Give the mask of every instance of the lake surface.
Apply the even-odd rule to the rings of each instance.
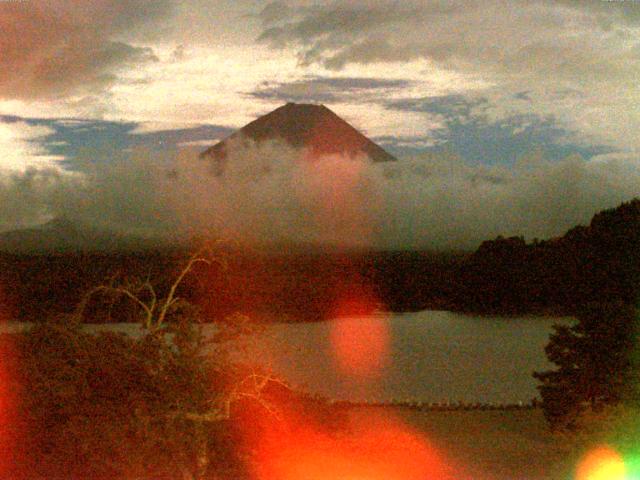
[[[571,319],[530,317],[520,318],[476,317],[441,311],[423,311],[415,313],[389,316],[385,318],[367,318],[357,319],[362,325],[357,330],[366,331],[370,329],[380,331],[381,321],[388,336],[386,362],[381,359],[379,371],[362,376],[343,371],[335,356],[334,339],[336,324],[344,320],[332,320],[324,323],[280,324],[271,325],[261,336],[263,349],[255,358],[271,365],[274,370],[295,385],[303,386],[310,392],[338,399],[386,401],[391,400],[414,400],[426,402],[498,402],[507,403],[528,402],[537,395],[536,382],[530,373],[552,367],[543,353],[554,323],[571,323]]]
[[[537,397],[536,382],[530,373],[551,367],[543,352],[554,323],[571,323],[571,318],[523,317],[519,318],[477,317],[442,311],[423,311],[409,314],[377,315],[369,318],[339,319],[318,323],[273,323],[255,336],[253,344],[246,358],[268,367],[295,386],[329,398],[359,401],[380,401],[403,400],[430,402],[526,403]],[[92,330],[119,330],[131,333],[139,332],[138,325],[91,325]],[[355,368],[345,368],[345,354],[350,359],[355,356]],[[346,337],[350,337],[351,343],[339,344]],[[205,332],[214,329],[214,325],[205,325]]]

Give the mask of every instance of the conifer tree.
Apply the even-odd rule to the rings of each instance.
[[[634,352],[636,341],[636,311],[634,307],[620,302],[614,303],[595,303],[585,306],[579,314],[577,323],[571,326],[556,325],[545,350],[548,359],[558,367],[554,370],[539,372],[533,374],[542,384],[538,386],[542,399],[542,405],[545,416],[553,428],[574,428],[581,414],[588,410],[597,411],[608,405],[614,405],[623,401],[635,401],[636,393]]]

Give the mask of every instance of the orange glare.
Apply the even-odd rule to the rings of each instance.
[[[378,304],[368,295],[360,295],[340,301],[334,315],[335,319],[331,322],[330,341],[334,359],[340,371],[352,376],[370,378],[380,374],[388,359],[389,339],[389,333],[386,318],[379,314],[373,314]]]
[[[256,468],[256,480],[325,480],[330,479],[353,480],[421,480],[429,479],[446,480],[461,479],[435,448],[424,439],[393,418],[368,418],[366,422],[353,425],[348,433],[332,434],[319,426],[301,422],[288,422],[283,429],[268,436],[262,443]]]
[[[16,384],[12,374],[14,369],[15,355],[8,335],[0,334],[0,477],[4,478],[8,473],[11,466],[14,453],[12,447],[15,441],[14,423],[16,415]]]
[[[19,448],[15,444],[19,440],[18,435],[19,428],[18,423],[18,407],[20,383],[18,378],[19,366],[18,350],[13,334],[0,332],[0,478],[11,478],[14,473]],[[0,325],[5,324],[11,317],[11,306],[0,285]]]
[[[607,446],[599,446],[586,454],[579,464],[576,473],[576,480],[625,480],[626,471],[623,459],[616,451]]]
[[[376,217],[373,213],[378,205],[376,195],[370,187],[368,179],[363,174],[363,168],[366,164],[364,159],[338,155],[317,157],[312,151],[307,154],[310,159],[301,163],[294,189],[302,204],[308,207],[309,216],[307,220],[318,240],[330,245],[351,246],[360,246],[368,244],[372,239]]]

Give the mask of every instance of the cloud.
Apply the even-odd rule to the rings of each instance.
[[[139,122],[134,129],[129,132],[132,135],[142,135],[151,133],[166,132],[174,130],[184,130],[192,128],[196,128],[200,125],[194,127],[193,123],[183,122]]]
[[[89,0],[80,4],[71,0],[52,0],[47,2],[0,2],[0,95],[1,99],[14,99],[57,98],[72,95],[90,94],[114,82],[121,68],[157,60],[151,48],[134,44],[127,40],[133,32],[142,31],[147,24],[168,15],[170,8],[169,0]]]
[[[435,113],[443,116],[448,120],[459,120],[466,117],[468,119],[472,116],[478,117],[478,111],[482,112],[483,107],[488,103],[487,98],[469,98],[459,94],[454,95],[436,95],[420,98],[416,98],[398,99],[387,101],[386,106],[392,110]]]
[[[218,138],[209,138],[211,139],[206,139],[187,141],[178,143],[177,146],[182,148],[187,147],[201,147],[206,148],[211,146],[217,143],[222,139]]]
[[[47,126],[33,125],[20,120],[10,121],[3,121],[0,117],[0,172],[5,175],[9,172],[24,172],[32,168],[41,168],[45,167],[53,169],[59,168],[56,164],[62,157],[49,154],[41,145],[41,141],[55,131]]]
[[[72,191],[77,182],[75,178],[67,174],[62,174],[59,169],[49,168],[37,168],[31,167],[23,171],[17,171],[10,173],[4,172],[0,178],[0,230],[6,230],[24,227],[42,223],[51,218],[51,214],[56,210],[53,206],[60,197],[65,195],[67,191]]]
[[[402,62],[418,58],[428,58],[449,67],[469,67],[482,68],[486,71],[520,75],[554,67],[553,74],[571,75],[578,72],[596,76],[611,75],[613,69],[626,73],[626,66],[618,62],[622,58],[633,60],[622,48],[625,44],[625,27],[618,9],[596,9],[599,15],[609,14],[611,25],[607,30],[600,25],[594,9],[582,8],[572,3],[531,2],[506,8],[498,1],[401,2],[378,0],[379,1],[331,2],[296,8],[289,15],[281,17],[276,26],[266,25],[258,40],[277,48],[295,47],[302,63],[323,63],[327,68],[340,69],[349,63]]]
[[[179,128],[170,129],[162,128],[154,129],[155,125],[139,124],[133,131],[129,132],[129,143],[135,148],[152,148],[159,145],[165,150],[177,147],[194,146],[210,147],[220,139],[228,136],[234,131],[225,127],[213,125],[201,125]],[[157,127],[163,126],[160,123]]]
[[[73,178],[49,171],[36,172],[32,170],[6,179],[0,189],[0,218],[17,223],[63,214],[88,224],[132,233],[185,237],[193,234],[225,238],[251,244],[292,242],[382,248],[476,248],[482,240],[500,235],[525,235],[528,239],[558,236],[576,224],[587,223],[596,211],[614,206],[640,194],[640,158],[635,158],[635,168],[629,168],[633,159],[608,157],[598,161],[585,161],[575,155],[553,163],[545,160],[540,152],[533,152],[511,168],[472,165],[453,154],[430,154],[386,164],[372,164],[365,158],[352,159],[333,156],[308,161],[306,153],[276,142],[255,145],[248,141],[232,147],[225,174],[215,177],[208,162],[197,158],[200,149],[181,149],[174,154],[160,157],[155,153],[139,149],[108,164],[96,164]]]
[[[379,101],[381,97],[390,92],[402,91],[412,84],[410,80],[358,77],[306,77],[305,79],[288,82],[264,82],[249,94],[255,98],[280,101],[332,103],[351,101],[364,102],[371,101]]]
[[[333,2],[292,9],[276,23],[274,18],[265,23],[265,28],[257,40],[276,48],[295,47],[298,51],[299,58],[303,64],[319,62],[330,68],[339,69],[348,63],[369,63],[375,61],[405,61],[422,56],[423,52],[407,43],[423,32],[425,20],[432,18],[434,22],[456,11],[460,5],[439,3],[392,2],[374,1],[372,2]],[[268,5],[262,12],[264,13],[272,6]]]
[[[640,9],[632,2],[552,2],[540,1],[513,3],[507,7],[500,0],[432,2],[377,0],[373,1],[339,1],[293,6],[287,15],[264,24],[257,41],[276,49],[295,53],[301,65],[319,65],[329,70],[342,71],[357,65],[379,72],[400,68],[408,62],[423,61],[425,71],[436,69],[482,80],[487,85],[481,94],[489,100],[493,115],[497,118],[523,113],[533,113],[543,117],[551,115],[583,136],[585,140],[634,149],[640,148],[640,141],[635,133],[640,127],[640,119],[635,108],[640,100],[640,93],[633,86],[640,75],[640,57],[637,52],[640,32]],[[558,93],[563,91],[578,93],[560,99]],[[527,91],[527,98],[517,97],[518,92]],[[466,94],[464,88],[456,93]]]
[[[421,112],[439,116],[442,120],[442,128],[433,131],[432,136],[435,144],[460,154],[466,161],[482,163],[492,163],[510,165],[520,157],[535,149],[541,149],[549,160],[561,160],[574,152],[588,159],[593,156],[616,150],[608,146],[586,142],[572,131],[569,125],[563,125],[552,116],[542,117],[533,113],[523,113],[515,112],[496,117],[492,111],[493,105],[488,99],[481,96],[447,95],[420,98],[392,99],[386,102],[387,109],[411,112]],[[514,98],[521,103],[530,103],[529,95],[518,91]],[[392,145],[404,143],[404,139],[396,140],[390,138],[387,144]]]
[[[161,9],[145,21],[134,14],[131,5],[118,11],[127,13],[128,28],[106,26],[81,4],[67,5],[71,15],[70,25],[81,23],[95,30],[95,36],[86,41],[79,32],[69,44],[74,50],[63,58],[68,64],[77,56],[92,51],[93,45],[104,46],[105,42],[116,42],[136,48],[153,48],[148,53],[160,60],[114,62],[110,67],[91,64],[89,69],[66,64],[64,72],[44,78],[2,73],[8,81],[0,94],[0,111],[25,117],[54,118],[67,117],[135,122],[214,124],[238,127],[280,105],[280,97],[301,97],[306,86],[323,101],[333,98],[360,104],[359,123],[380,130],[386,135],[397,134],[388,127],[399,125],[404,136],[407,129],[415,133],[425,123],[423,115],[387,113],[380,105],[362,105],[363,100],[374,102],[387,95],[408,95],[414,90],[440,93],[468,85],[472,81],[461,75],[447,74],[436,68],[425,74],[423,64],[405,65],[397,71],[374,72],[352,67],[337,79],[318,66],[299,67],[290,52],[272,50],[265,45],[257,45],[252,41],[259,32],[260,22],[256,16],[246,15],[256,6],[256,2],[223,0],[213,3],[208,0],[189,0],[171,8],[163,17]],[[64,62],[46,49],[63,41],[65,24],[53,15],[52,32],[33,34],[47,37],[38,44],[20,48],[24,58],[33,57],[35,62]],[[38,7],[45,10],[64,3],[59,0]],[[389,82],[387,88],[380,85],[364,85],[365,81]],[[352,78],[357,83],[351,86],[343,78]],[[6,8],[5,4],[14,2],[0,2],[0,9]],[[26,31],[38,31],[32,24]],[[9,94],[18,99],[3,100]],[[86,55],[78,64],[86,65]],[[386,121],[388,116],[395,117],[392,122]],[[29,69],[22,64],[21,72]],[[88,5],[101,3],[93,0]]]
[[[638,8],[631,2],[538,1],[515,3],[506,8],[503,1],[395,1],[387,0],[295,1],[266,4],[250,0],[188,0],[180,3],[173,0],[90,0],[80,3],[69,0],[53,0],[45,2],[0,2],[0,110],[25,117],[81,117],[116,121],[215,124],[237,127],[276,107],[283,100],[312,100],[334,104],[350,103],[343,111],[353,112],[358,123],[383,136],[417,137],[423,134],[427,143],[434,141],[428,127],[442,124],[445,118],[423,110],[393,109],[388,100],[415,100],[459,94],[467,103],[479,98],[485,99],[484,111],[490,124],[524,114],[553,119],[561,129],[579,134],[582,142],[636,151],[640,147],[638,106],[640,93],[635,84],[640,72]]]
[[[291,14],[292,10],[288,5],[283,2],[279,1],[275,1],[270,3],[262,10],[258,16],[258,18],[262,21],[264,25],[268,25],[280,22]]]
[[[84,171],[96,163],[110,163],[112,159],[121,157],[123,151],[147,149],[149,157],[153,154],[161,155],[186,146],[211,146],[219,139],[231,134],[233,130],[221,126],[160,122],[152,123],[118,122],[73,118],[27,118],[16,116],[0,115],[0,150],[3,154],[0,158],[0,171],[23,171],[32,167],[36,168],[45,167],[56,168],[68,173]]]

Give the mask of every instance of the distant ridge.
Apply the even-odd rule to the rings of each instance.
[[[74,222],[65,216],[59,216],[43,224],[33,227],[13,230],[0,233],[0,252],[20,254],[47,253],[58,252],[58,253],[89,252],[96,251],[100,252],[133,251],[154,248],[165,245],[167,242],[157,238],[150,238],[119,234],[113,231],[98,229],[78,222]]]
[[[344,154],[353,157],[364,154],[375,162],[393,161],[398,160],[365,136],[329,109],[323,105],[287,103],[287,104],[251,122],[220,142],[204,151],[200,157],[210,157],[218,161],[216,171],[222,172],[227,155],[229,141],[238,138],[246,138],[258,142],[279,139],[294,147],[309,149],[312,155]]]

